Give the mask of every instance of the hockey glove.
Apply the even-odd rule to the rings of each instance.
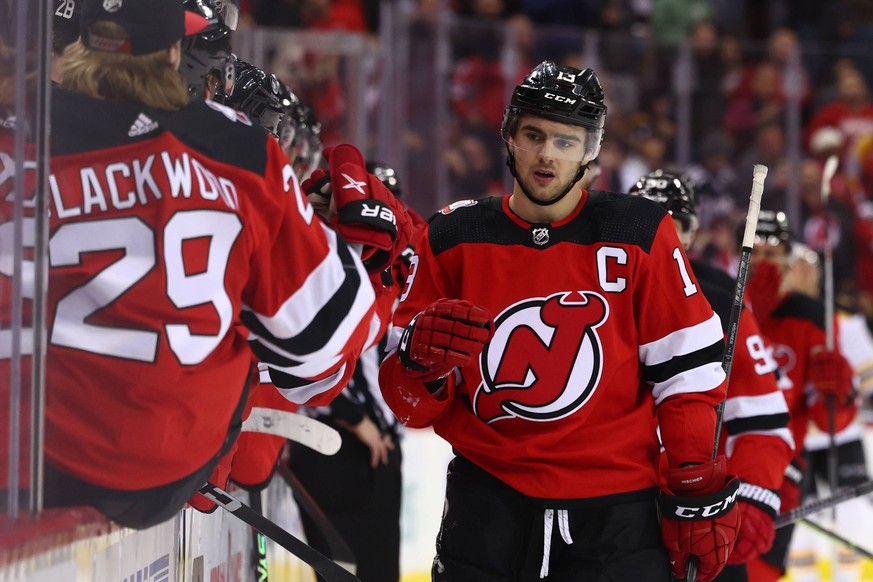
[[[780,499],[778,493],[751,483],[742,483],[739,487],[737,509],[741,518],[740,528],[735,547],[728,560],[731,565],[743,564],[755,558],[768,551],[772,546],[775,535],[775,526],[774,521],[780,510]]]
[[[403,249],[408,245],[412,235],[412,223],[403,206],[377,177],[367,172],[364,159],[359,150],[348,143],[324,150],[330,171],[316,171],[301,185],[307,194],[325,200],[331,199],[337,213],[329,217],[329,223],[347,242],[363,246],[362,259],[369,272],[382,272],[391,265]]]
[[[726,476],[726,458],[720,455],[717,459],[696,466],[668,469],[666,475],[666,489],[659,494],[658,503],[661,514],[662,540],[671,563],[672,573],[677,578],[684,580],[687,560],[693,556],[698,557],[698,582],[710,582],[722,570],[734,546],[740,523],[740,515],[735,506],[740,481],[732,476]]]
[[[407,325],[400,340],[398,356],[406,374],[411,378],[423,382],[432,382],[447,377],[455,367],[468,365],[482,350],[493,334],[493,323],[491,313],[483,307],[476,306],[465,300],[439,299],[431,304]]]
[[[822,349],[813,352],[810,356],[808,367],[808,377],[818,394],[825,397],[835,397],[838,402],[844,403],[851,398],[853,389],[852,379],[853,371],[847,360],[839,352]]]

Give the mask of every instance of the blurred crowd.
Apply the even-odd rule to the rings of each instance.
[[[609,110],[603,148],[596,165],[593,188],[625,192],[642,175],[657,168],[672,168],[693,180],[701,205],[702,231],[692,252],[719,263],[732,255],[736,222],[743,217],[755,163],[770,167],[763,207],[785,210],[792,201],[800,211],[793,228],[800,239],[820,253],[828,230],[835,246],[835,279],[840,301],[873,317],[873,174],[873,107],[869,90],[873,77],[873,55],[865,48],[873,37],[873,0],[800,1],[650,0],[395,0],[387,4],[411,13],[410,60],[426,67],[411,67],[407,82],[410,95],[404,144],[410,150],[406,173],[433,198],[431,180],[422,180],[438,155],[449,170],[447,186],[451,200],[505,192],[508,185],[503,143],[498,132],[507,93],[533,65],[545,58],[578,68],[593,67],[603,80]],[[364,0],[242,0],[243,20],[252,25],[327,31],[354,31],[378,37],[380,32],[380,2]],[[275,54],[271,70],[314,108],[323,126],[326,146],[340,139],[342,121],[348,108],[339,56],[310,54],[296,46]],[[446,146],[441,152],[432,151],[436,91],[429,64],[438,57],[433,46],[439,26],[447,22],[451,52],[445,84],[449,110]],[[833,211],[826,226],[820,196],[822,162],[833,153],[842,160],[833,183]],[[683,122],[689,139],[682,149]],[[423,214],[435,210],[419,203]]]

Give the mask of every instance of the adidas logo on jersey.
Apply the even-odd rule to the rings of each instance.
[[[158,128],[158,124],[143,113],[140,113],[138,117],[129,129],[128,134],[131,137],[139,136],[150,132]]]

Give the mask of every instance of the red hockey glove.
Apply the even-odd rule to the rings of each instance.
[[[765,553],[771,548],[775,535],[775,528],[774,521],[780,510],[780,499],[778,493],[751,483],[741,483],[738,493],[737,510],[742,518],[736,544],[733,551],[729,556],[728,563],[733,565],[742,564]]]
[[[666,489],[659,494],[658,502],[661,514],[662,540],[670,559],[673,576],[684,580],[687,560],[695,555],[699,561],[697,581],[710,582],[722,570],[734,546],[740,523],[740,513],[735,510],[739,480],[732,476],[726,476],[726,458],[720,455],[716,460],[690,467],[668,469],[666,473]]]
[[[852,382],[853,371],[847,360],[839,352],[821,349],[811,353],[808,365],[808,377],[817,392],[821,395],[827,397],[833,396],[841,403],[846,402],[851,396],[853,388]]]
[[[403,206],[379,179],[366,171],[365,161],[359,150],[349,143],[324,150],[330,171],[315,171],[301,186],[308,195],[318,195],[324,200],[332,198],[337,213],[329,218],[330,225],[348,242],[364,246],[362,258],[369,272],[383,271],[391,265],[402,250],[409,244],[413,230],[412,223]]]
[[[780,290],[782,283],[782,272],[780,266],[771,261],[763,260],[755,264],[754,272],[749,277],[745,291],[754,313],[759,321],[768,319],[778,305],[782,296]]]
[[[226,489],[229,478],[233,458],[237,450],[237,445],[235,442],[231,449],[224,455],[221,458],[208,479],[209,482],[221,488]],[[198,492],[193,495],[188,501],[189,505],[200,512],[208,514],[214,512],[217,508],[215,502],[209,499]]]
[[[398,355],[403,368],[409,377],[424,382],[430,382],[444,378],[457,366],[465,366],[480,353],[493,334],[493,323],[491,313],[483,307],[476,306],[465,300],[439,299],[431,304],[408,324],[401,337]]]

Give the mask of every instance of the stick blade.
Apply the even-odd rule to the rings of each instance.
[[[338,452],[342,444],[342,439],[340,433],[332,427],[315,419],[302,415],[272,408],[254,407],[249,416],[243,423],[241,431],[269,434],[286,438],[299,443],[325,455],[333,455]]]

